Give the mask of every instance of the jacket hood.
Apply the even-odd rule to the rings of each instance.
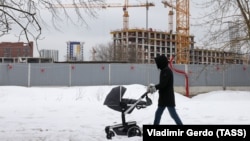
[[[164,55],[159,55],[161,56],[158,56],[155,58],[155,62],[157,66],[157,68],[162,70],[163,69],[168,66],[168,60],[166,56]]]

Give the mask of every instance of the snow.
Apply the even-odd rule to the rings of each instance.
[[[121,123],[121,113],[113,110],[102,104],[107,95],[114,86],[90,86],[68,87],[31,87],[9,86],[0,86],[0,140],[3,141],[102,141],[106,140],[106,134],[104,130],[106,126]],[[184,124],[250,124],[250,92],[248,91],[230,91],[214,91],[189,98],[175,92],[176,102],[176,108],[178,113]],[[152,124],[154,117],[154,113],[157,107],[158,93],[148,96],[152,99],[153,104],[144,109],[136,109],[130,114],[126,115],[126,121],[136,121],[139,126],[146,124]],[[132,85],[124,85],[127,89],[123,98],[130,98],[137,99],[146,91],[146,86],[134,84]],[[116,136],[111,139],[117,141],[142,141],[142,137],[135,137],[129,138],[125,136]],[[167,111],[165,111],[160,124],[174,124]]]

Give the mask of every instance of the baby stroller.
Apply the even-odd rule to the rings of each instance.
[[[128,114],[132,113],[132,111],[136,108],[138,109],[145,108],[150,105],[152,104],[152,103],[151,99],[147,96],[148,92],[145,92],[138,100],[134,99],[122,98],[126,90],[126,88],[122,86],[117,86],[112,89],[107,96],[104,102],[104,105],[106,105],[110,108],[117,111],[121,112],[121,116],[122,122],[121,124],[112,125],[110,126],[106,126],[105,129],[107,139],[112,139],[113,136],[117,135],[121,135],[130,137],[137,136],[142,136],[142,132],[141,128],[137,125],[136,121],[134,121],[126,122],[125,115]],[[143,101],[144,98],[146,98],[146,101]]]

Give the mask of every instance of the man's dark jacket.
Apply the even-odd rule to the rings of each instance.
[[[175,107],[175,98],[173,84],[174,79],[173,78],[173,74],[172,70],[168,67],[168,60],[166,56],[164,55],[160,55],[162,56],[157,56],[155,59],[156,64],[158,69],[160,69],[160,77],[159,84],[155,85],[155,88],[160,91],[159,92],[158,106],[162,106]]]

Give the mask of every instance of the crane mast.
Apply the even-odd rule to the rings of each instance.
[[[188,64],[189,62],[190,51],[189,37],[190,36],[189,33],[190,28],[189,27],[189,0],[177,0],[176,3],[177,6],[176,7],[177,9],[181,9],[184,11],[177,10],[176,14],[177,26],[177,63],[180,64]]]
[[[176,0],[176,5],[173,5],[172,2],[170,3],[164,0],[162,2],[167,8],[167,6],[175,9],[176,11],[176,39],[177,43],[176,48],[177,49],[176,56],[176,63],[179,64],[189,64],[190,48],[190,38],[189,40],[190,34],[190,25],[189,14],[190,16],[189,9],[189,0]],[[170,10],[169,15],[170,18],[171,14],[173,15],[173,12]],[[174,19],[169,19],[169,21],[170,21]]]
[[[128,0],[125,0],[125,3],[123,9],[124,14],[123,17],[123,29],[126,30],[129,28],[129,20],[128,7]]]

